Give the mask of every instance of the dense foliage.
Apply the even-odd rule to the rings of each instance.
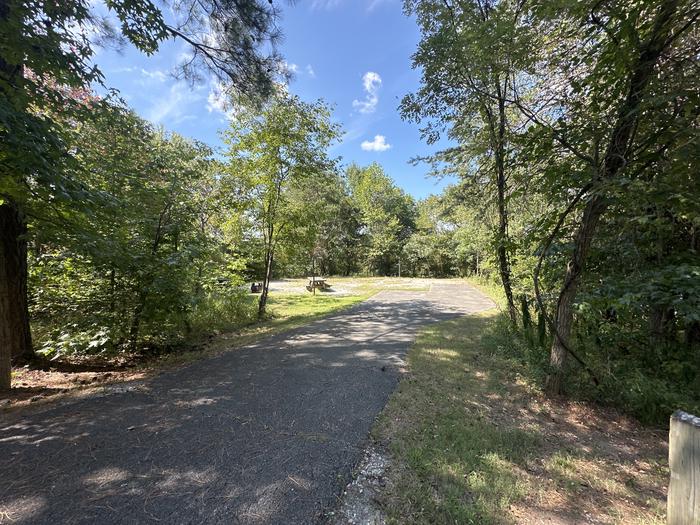
[[[98,5],[84,0],[33,2],[4,0],[0,4],[0,390],[10,387],[10,358],[33,358],[34,354],[29,321],[28,286],[28,242],[31,236],[30,228],[40,228],[49,223],[71,222],[76,208],[93,207],[104,193],[93,187],[88,167],[76,153],[82,124],[111,111],[109,101],[92,96],[93,85],[102,83],[102,74],[94,62],[95,44],[128,42],[143,53],[152,54],[168,39],[180,39],[188,45],[190,53],[179,66],[180,73],[196,82],[205,72],[226,81],[233,91],[244,98],[258,100],[270,94],[283,66],[275,50],[277,12],[272,2],[260,0],[177,1],[166,17],[159,6],[149,0],[109,0],[104,4],[116,22],[100,14]],[[147,309],[149,291],[140,291],[137,312]],[[140,270],[147,274],[146,285],[156,277],[156,269]],[[132,324],[131,337],[138,332],[140,320]],[[158,234],[153,248],[154,253],[161,247]]]
[[[461,200],[462,217],[500,217],[500,224],[474,243],[491,247],[490,259],[498,258],[504,293],[517,295],[519,324],[533,347],[525,356],[541,373],[550,394],[580,390],[595,398],[612,400],[650,419],[663,419],[675,408],[697,409],[700,403],[700,324],[698,242],[700,187],[697,176],[699,144],[698,21],[700,14],[697,3],[680,1],[570,2],[551,3],[478,0],[406,0],[405,9],[416,16],[423,36],[413,62],[424,74],[420,90],[402,101],[404,116],[421,122],[429,142],[446,132],[458,145],[432,158],[436,171],[458,175],[462,182],[445,197],[481,195]],[[474,226],[458,220],[457,230]]]
[[[114,107],[109,118],[97,119],[80,126],[77,136],[76,157],[87,174],[82,181],[94,200],[58,223],[42,222],[40,228],[30,223],[31,247],[29,254],[30,282],[30,302],[37,340],[45,354],[114,350],[169,343],[194,330],[200,330],[213,314],[209,311],[240,300],[241,292],[234,286],[239,283],[235,258],[227,257],[224,239],[218,232],[220,202],[217,198],[217,166],[208,147],[153,127],[129,112]],[[239,316],[237,305],[232,312],[220,312],[219,325]]]

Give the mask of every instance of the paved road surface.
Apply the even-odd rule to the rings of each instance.
[[[362,453],[371,425],[397,383],[402,358],[421,325],[494,307],[491,301],[470,286],[435,282],[429,292],[386,291],[353,308],[295,330],[145,381],[123,386],[112,393],[45,407],[22,415],[0,414],[0,522],[55,524],[159,523],[298,524],[321,522],[326,511],[333,508]]]

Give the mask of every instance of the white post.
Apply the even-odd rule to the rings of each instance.
[[[670,418],[669,450],[670,479],[667,502],[667,525],[697,525],[700,521],[700,418],[678,410]]]

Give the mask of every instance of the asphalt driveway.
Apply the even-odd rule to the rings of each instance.
[[[404,356],[419,329],[427,324],[495,307],[488,298],[468,285],[436,281],[428,292],[384,292],[355,307],[300,328],[141,382],[122,385],[107,394],[53,405],[22,414],[0,416],[0,523],[72,524],[145,523],[307,524],[322,521],[326,511],[333,508],[356,463],[360,460],[371,425],[397,383]]]

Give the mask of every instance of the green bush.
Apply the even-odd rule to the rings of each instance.
[[[194,307],[190,316],[191,329],[193,334],[209,333],[218,330],[247,325],[257,320],[257,303],[254,297],[250,296],[245,289],[236,289],[223,292],[210,292]]]
[[[596,333],[590,332],[588,337],[578,336],[574,343],[576,350],[598,377],[600,384],[596,388],[587,372],[571,358],[569,362],[570,370],[566,387],[567,394],[574,398],[613,406],[647,424],[666,424],[671,413],[679,409],[700,415],[700,389],[698,383],[698,367],[687,359],[688,349],[682,343],[657,349],[652,358],[648,354],[646,359],[638,359],[631,355],[627,347],[611,339],[613,329],[600,327]],[[534,385],[542,385],[548,371],[550,336],[543,345],[539,337],[533,337],[533,326],[528,327],[527,332],[522,329],[514,329],[506,315],[502,313],[490,332],[484,336],[491,341],[490,347],[510,358],[517,359],[526,365],[527,380]],[[635,341],[635,354],[652,353],[649,343],[642,347],[642,341]],[[599,346],[603,341],[607,344],[616,345],[617,351],[602,352]]]

